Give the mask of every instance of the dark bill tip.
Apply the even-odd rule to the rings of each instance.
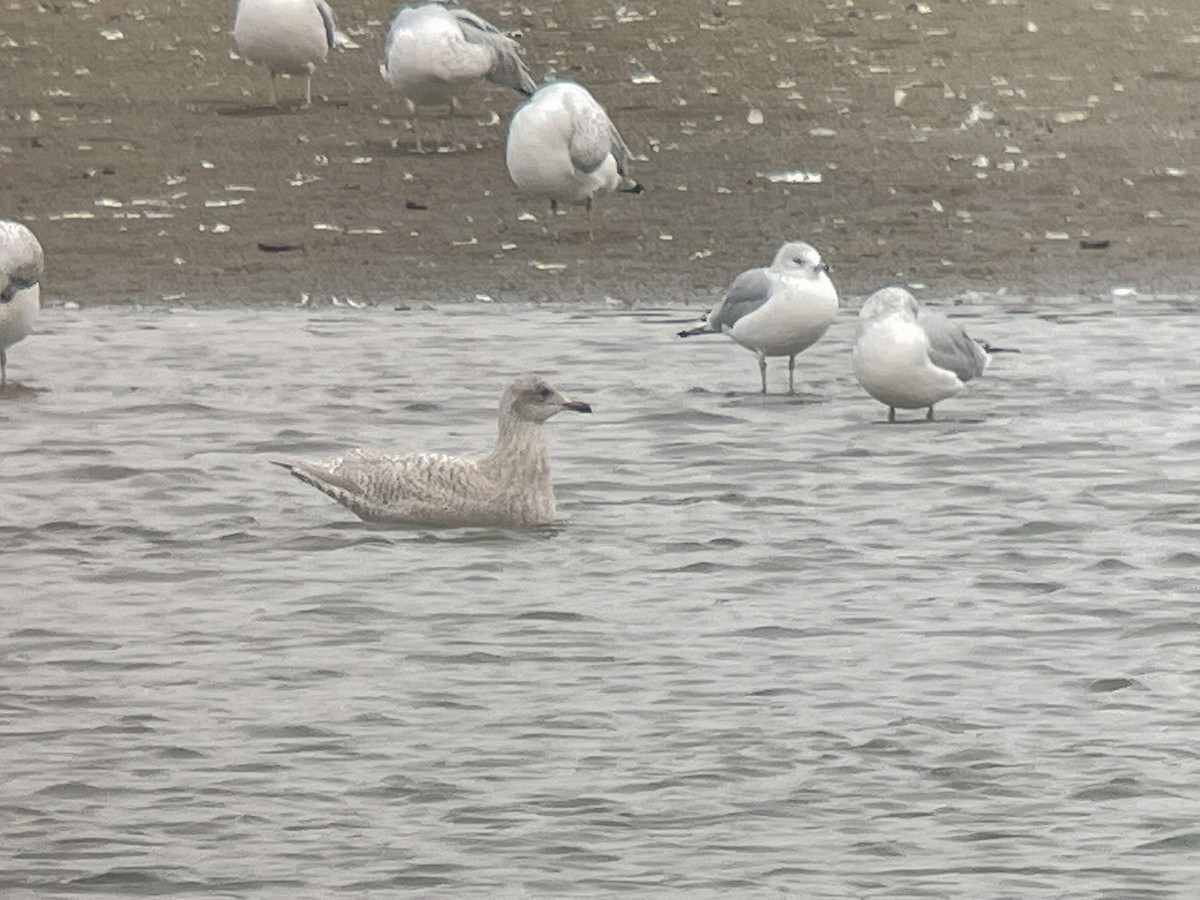
[[[563,409],[571,410],[583,413],[592,413],[592,407],[586,402],[574,400],[569,400],[563,404]]]

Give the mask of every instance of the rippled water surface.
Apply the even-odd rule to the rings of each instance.
[[[466,307],[417,312],[370,310],[45,310],[39,333],[11,350],[10,375],[30,388],[0,395],[0,610],[0,896],[489,896],[1124,897],[1193,896],[1200,874],[1199,382],[1192,309],[1095,306],[1079,310],[974,308],[964,312],[973,335],[1023,351],[997,358],[983,380],[939,408],[943,421],[882,425],[884,409],[859,391],[850,371],[851,312],[801,361],[802,393],[758,395],[754,357],[723,339],[673,339],[678,310],[655,313]],[[561,521],[538,532],[399,529],[365,525],[267,460],[331,455],[350,446],[480,453],[490,445],[499,390],[522,369],[539,369],[597,411],[549,423]],[[772,363],[773,390],[786,385],[786,366]]]

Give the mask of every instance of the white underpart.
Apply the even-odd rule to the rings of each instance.
[[[316,0],[240,0],[234,24],[234,37],[239,53],[249,61],[266,66],[273,74],[310,75],[327,57],[329,45],[325,22]]]
[[[871,396],[890,407],[909,409],[926,408],[961,391],[965,384],[952,372],[937,366],[929,359],[930,342],[923,328],[904,313],[897,312],[864,324],[852,351],[854,372],[861,385]]]

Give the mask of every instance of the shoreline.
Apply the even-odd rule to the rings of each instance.
[[[504,128],[518,96],[486,85],[465,94],[466,116],[427,118],[453,151],[415,155],[401,111],[374,68],[393,4],[339,1],[336,13],[357,48],[333,53],[314,78],[315,106],[296,109],[297,79],[281,82],[282,110],[263,109],[267,73],[234,58],[228,20],[213,22],[211,9],[175,0],[156,10],[44,8],[29,0],[13,0],[0,31],[9,94],[1,101],[0,214],[29,223],[47,250],[46,302],[142,302],[161,296],[271,303],[334,295],[377,304],[469,301],[482,294],[504,301],[710,305],[742,269],[767,263],[784,239],[804,239],[821,250],[844,297],[863,296],[886,284],[925,284],[924,297],[1007,296],[1104,297],[1121,287],[1149,296],[1186,293],[1200,284],[1195,231],[1200,224],[1200,93],[1200,20],[1184,0],[1167,0],[1150,13],[1080,0],[1037,10],[976,0],[931,5],[878,0],[804,10],[782,0],[696,11],[679,4],[623,16],[558,5],[472,4],[475,12],[519,34],[536,77],[554,69],[585,84],[604,103],[637,157],[633,171],[647,193],[598,199],[595,243],[586,240],[581,209],[558,218],[559,242],[541,233],[547,213],[518,195],[503,165]],[[768,174],[801,170],[821,176],[819,183],[780,184]],[[304,248],[271,254],[258,245]]]

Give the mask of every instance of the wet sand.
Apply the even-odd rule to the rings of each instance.
[[[1005,296],[1105,296],[1118,285],[1160,295],[1196,287],[1200,97],[1200,19],[1191,0],[1164,0],[1152,5],[1111,0],[1074,0],[1034,6],[1001,0],[671,3],[474,3],[471,8],[522,37],[535,78],[552,69],[585,84],[604,103],[638,157],[635,174],[648,190],[599,201],[595,242],[588,242],[582,209],[569,209],[547,229],[548,211],[518,195],[503,165],[504,130],[517,96],[489,85],[464,96],[464,116],[425,118],[447,152],[418,155],[402,108],[378,75],[377,62],[393,3],[337,1],[338,21],[359,47],[334,52],[315,77],[316,104],[302,110],[303,81],[281,82],[282,108],[266,110],[267,74],[232,57],[231,3],[112,1],[82,8],[9,0],[0,21],[0,214],[26,220],[46,246],[48,302],[171,298],[294,302],[304,293],[392,304],[463,299],[709,303],[742,267],[767,263],[783,238],[805,238],[822,250],[843,293],[854,297],[888,283],[917,283],[942,296],[976,290]],[[819,183],[789,184],[766,177],[786,170],[819,174]],[[657,80],[635,83],[639,69]]]

